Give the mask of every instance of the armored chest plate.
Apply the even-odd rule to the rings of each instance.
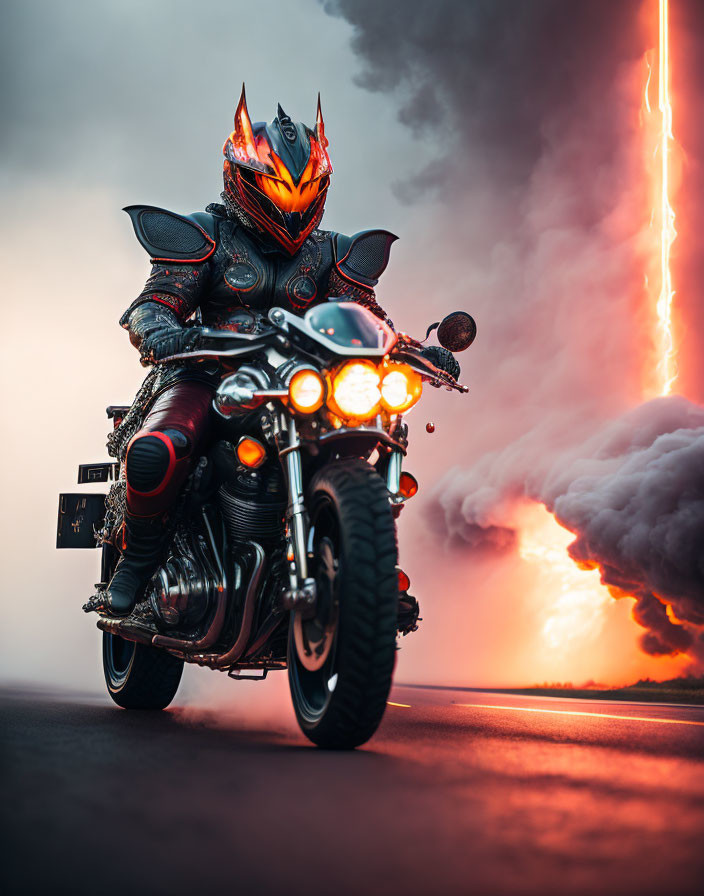
[[[328,232],[317,231],[308,238],[295,256],[291,257],[279,251],[264,248],[235,223],[227,220],[220,227],[218,246],[213,259],[208,298],[203,304],[204,321],[210,325],[224,325],[231,311],[241,308],[264,311],[273,306],[280,306],[300,314],[317,301],[324,299],[332,265],[332,241]]]

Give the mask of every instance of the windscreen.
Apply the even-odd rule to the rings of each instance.
[[[339,346],[361,349],[380,349],[393,342],[394,334],[386,324],[366,309],[352,302],[332,302],[312,308],[305,316],[308,324],[313,330]]]

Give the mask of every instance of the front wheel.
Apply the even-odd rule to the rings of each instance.
[[[175,696],[179,686],[184,665],[183,661],[157,648],[125,640],[119,636],[103,632],[103,666],[107,688],[112,700],[123,709],[161,710],[167,707]]]
[[[382,719],[391,685],[395,659],[398,606],[397,551],[395,528],[385,484],[372,467],[361,460],[346,460],[331,464],[315,475],[310,487],[308,504],[311,526],[311,574],[315,577],[317,589],[316,617],[304,619],[300,612],[292,612],[289,640],[289,681],[298,724],[309,739],[323,748],[351,749],[369,740]]]

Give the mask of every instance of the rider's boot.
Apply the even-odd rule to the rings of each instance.
[[[138,517],[128,512],[125,515],[125,547],[111,579],[102,597],[105,608],[114,616],[126,616],[130,614],[141,597],[161,558],[167,533],[167,527],[163,516],[150,518]]]

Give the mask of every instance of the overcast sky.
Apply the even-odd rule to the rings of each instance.
[[[377,215],[386,216],[390,182],[408,160],[408,133],[397,123],[388,99],[354,86],[353,75],[358,66],[349,45],[351,28],[341,19],[327,15],[315,0],[292,0],[268,5],[232,0],[206,0],[197,4],[183,0],[152,0],[148,2],[92,0],[11,0],[3,5],[2,58],[2,161],[4,175],[14,184],[24,177],[47,186],[68,185],[82,192],[99,186],[114,192],[118,203],[151,202],[185,210],[198,208],[217,197],[221,188],[222,144],[229,131],[242,82],[246,80],[250,112],[254,120],[271,120],[280,101],[288,113],[313,125],[319,89],[337,175],[329,209],[345,217],[338,228],[363,227],[375,213],[369,200],[376,195]]]

